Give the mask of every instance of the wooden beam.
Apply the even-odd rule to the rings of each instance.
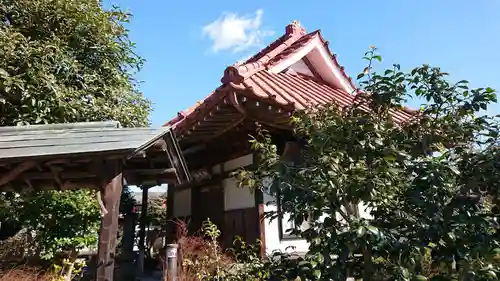
[[[228,125],[227,127],[220,131],[215,133],[215,134],[205,141],[204,143],[206,143],[222,135],[232,129],[239,125],[245,120],[246,116],[241,116],[240,118],[233,123]]]
[[[36,163],[33,161],[25,161],[27,162],[23,162],[17,166],[9,172],[5,174],[0,176],[0,186],[4,185],[15,179],[21,174],[26,171],[32,168],[36,167]]]
[[[97,181],[93,180],[77,179],[72,180],[74,181],[66,180],[64,181],[62,187],[57,184],[54,179],[48,179],[32,180],[24,178],[21,180],[17,180],[9,183],[0,187],[0,191],[12,191],[16,192],[29,191],[54,190],[59,188],[63,190],[86,189],[91,189],[95,190],[98,189]]]
[[[92,178],[96,178],[97,176],[98,175],[88,172],[84,172],[70,171],[64,172],[65,171],[57,173],[58,178],[61,182],[65,179],[75,179]],[[55,179],[54,175],[55,171],[53,172],[32,172],[24,173],[22,176],[23,179],[32,180],[36,180]]]
[[[148,176],[144,176],[140,177],[127,177],[127,181],[129,185],[152,185],[171,184],[176,184],[177,182],[177,178],[175,177],[168,177]]]
[[[125,175],[133,174],[146,175],[154,175],[175,174],[176,171],[175,168],[165,168],[161,169],[128,169],[124,170]]]
[[[317,70],[315,68],[311,62],[307,57],[303,57],[302,59],[303,61],[309,69],[315,78],[320,82],[324,82],[323,78],[321,76]]]
[[[167,145],[164,139],[160,139],[158,140],[151,146],[150,150],[159,150],[163,151],[166,150],[166,145]]]
[[[261,243],[260,246],[261,246],[260,253],[263,259],[266,255],[266,235],[265,212],[265,206],[266,202],[264,202],[264,194],[262,190],[256,189],[254,193],[255,195],[255,202],[256,214],[258,218],[258,236]],[[258,168],[260,159],[258,153],[253,153],[253,162],[248,169],[253,170]]]
[[[203,150],[207,148],[206,144],[199,144],[201,145],[197,145],[184,150],[183,149],[183,154],[184,156],[198,152]]]

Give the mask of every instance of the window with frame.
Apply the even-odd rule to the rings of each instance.
[[[295,222],[290,220],[290,214],[282,212],[282,205],[280,191],[278,188],[276,201],[278,214],[278,224],[280,240],[285,240],[289,239],[292,240],[301,239],[301,237],[297,235],[290,233],[290,230],[296,228]],[[283,150],[281,154],[280,160],[286,163],[290,168],[293,167],[302,160],[302,150],[301,146],[298,142],[294,141],[287,141],[284,145]],[[310,220],[304,221],[300,228],[301,230],[305,230],[310,227]]]
[[[291,214],[282,212],[282,203],[278,194],[276,202],[277,206],[278,214],[278,228],[280,240],[294,240],[303,239],[298,235],[290,233],[290,229],[295,229],[296,226],[294,221],[289,219]],[[303,231],[310,227],[310,221],[308,220],[303,222],[300,228]]]

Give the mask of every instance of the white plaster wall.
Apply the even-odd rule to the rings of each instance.
[[[309,247],[309,243],[303,239],[288,239],[280,240],[279,225],[278,227],[279,222],[277,218],[272,220],[266,217],[264,225],[265,225],[265,235],[266,253],[271,255],[273,251],[279,251],[291,253],[303,254],[307,252]],[[264,210],[266,212],[273,212],[277,211],[277,207],[274,202],[274,198],[268,194],[264,194],[264,201],[265,205]],[[366,204],[360,203],[359,208],[360,216],[365,218],[370,219],[369,208],[367,208]],[[285,228],[288,223],[289,216],[284,213],[282,226]],[[326,214],[318,220],[323,221],[327,216]],[[337,220],[342,220],[340,214],[337,214]],[[282,231],[286,234],[286,228]]]
[[[224,189],[224,202],[226,211],[247,208],[251,208],[255,206],[255,195],[253,191],[246,187],[239,187],[238,181],[234,178],[227,178],[222,181],[222,185]]]
[[[274,73],[278,73],[282,71],[305,56],[307,56],[315,69],[325,81],[334,86],[343,89],[349,93],[355,93],[349,82],[344,76],[339,68],[333,61],[330,55],[327,51],[319,37],[316,37],[310,44],[286,59],[282,61],[270,69],[270,72]]]
[[[269,218],[264,218],[266,254],[271,254],[275,251],[278,251],[292,253],[297,253],[299,254],[307,252],[309,245],[304,239],[289,239],[281,240],[279,230],[279,222],[277,218],[272,220]],[[277,206],[274,202],[274,198],[268,194],[264,193],[264,213],[277,211]],[[285,226],[288,219],[285,213],[283,219],[284,221],[283,226]],[[286,232],[285,228],[283,232]]]
[[[233,210],[246,208],[250,208],[255,206],[255,197],[254,193],[248,188],[244,187],[240,187],[236,179],[234,178],[225,178],[221,183],[224,190],[224,210],[228,211]],[[235,170],[239,168],[245,167],[253,164],[253,154],[248,154],[243,156],[227,161],[222,164],[216,165],[211,169],[214,171],[219,171],[219,172],[223,169],[225,172]]]
[[[311,77],[314,77],[314,75],[309,68],[302,59],[300,60],[299,60],[289,67],[289,70],[291,70],[294,72],[300,73]]]
[[[358,208],[360,215],[360,217],[367,219],[372,219],[373,217],[370,213],[372,208],[368,207],[368,205],[363,203],[359,203],[361,204],[358,204]]]
[[[190,216],[191,214],[191,189],[186,189],[180,190],[174,192],[173,209],[173,217],[179,217]]]
[[[280,236],[278,224],[278,219],[270,220],[269,218],[265,218],[264,222],[265,232],[265,237],[266,253],[271,254],[275,251],[302,254],[307,252],[310,244],[303,239],[293,239],[280,240]],[[265,212],[277,211],[277,206],[274,204],[266,204],[264,208]]]
[[[225,172],[233,170],[253,164],[253,154],[248,154],[234,159],[229,160],[223,163],[217,164],[213,166],[212,165],[211,172],[214,174],[221,174],[224,170]]]
[[[229,171],[234,170],[239,168],[248,166],[252,164],[253,164],[253,154],[247,154],[247,155],[227,161],[223,164],[224,170],[225,171]]]

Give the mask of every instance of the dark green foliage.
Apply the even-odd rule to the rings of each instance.
[[[355,105],[341,109],[334,104],[297,113],[292,119],[297,139],[306,139],[302,160],[293,164],[281,162],[276,154],[276,147],[264,132],[252,141],[261,158],[260,165],[256,171],[242,171],[239,175],[242,184],[255,188],[260,188],[282,200],[282,210],[288,213],[298,227],[307,219],[313,222],[307,230],[297,228],[292,231],[310,242],[310,249],[305,259],[295,264],[291,262],[275,264],[271,273],[277,279],[292,279],[300,275],[302,280],[343,280],[349,276],[370,280],[496,280],[499,275],[500,234],[498,221],[500,180],[498,138],[498,117],[482,115],[488,105],[496,101],[495,91],[490,88],[470,89],[466,80],[451,84],[440,69],[424,65],[404,74],[398,64],[382,73],[372,72],[372,62],[380,59],[373,47],[366,55],[369,65],[359,77],[363,94],[358,94]],[[393,119],[393,112],[403,109],[401,105],[410,97],[417,97],[427,101],[412,118],[402,123]]]
[[[78,190],[76,191],[63,191],[41,192],[28,194],[16,198],[12,208],[10,209],[11,213],[22,225],[35,234],[35,240],[37,244],[37,249],[43,259],[51,259],[64,252],[69,253],[73,251],[78,251],[86,247],[91,247],[96,245],[100,219],[96,200],[89,200],[94,192],[86,190]]]
[[[0,2],[0,16],[3,20],[0,24],[0,125],[51,123],[86,121],[117,120],[125,126],[146,125],[151,103],[139,93],[132,75],[142,66],[143,60],[134,53],[134,44],[128,38],[128,32],[122,24],[128,22],[130,15],[117,9],[107,11],[102,8],[100,1],[89,0],[5,0]]]
[[[151,110],[151,102],[140,93],[133,77],[143,64],[143,60],[135,54],[134,45],[128,38],[128,31],[124,26],[132,16],[116,7],[110,10],[103,9],[101,1],[91,0],[2,0],[0,7],[0,126],[30,124],[57,123],[116,120],[124,126],[148,126],[147,118]],[[64,248],[75,249],[95,244],[99,222],[99,212],[94,193],[90,191],[71,191],[65,192],[51,191],[42,193],[24,194],[17,198],[5,196],[0,201],[2,217],[12,219],[16,214],[17,226],[36,231],[38,246],[46,257],[52,257]],[[120,210],[129,213],[132,209],[130,200],[125,200]],[[121,199],[128,199],[128,192]]]
[[[166,207],[164,207],[164,203],[166,202],[166,198],[154,198],[149,200],[148,204],[147,217],[147,224],[151,226],[157,227],[161,227],[161,229],[165,229],[167,224]]]

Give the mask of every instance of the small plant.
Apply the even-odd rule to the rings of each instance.
[[[73,280],[77,277],[81,277],[83,273],[83,270],[86,266],[86,262],[81,259],[73,260],[67,259],[63,259],[62,265],[54,264],[52,267],[52,273],[53,273],[51,281],[69,281]]]
[[[233,261],[223,252],[221,247],[218,242],[221,233],[215,224],[208,220],[203,223],[199,234],[193,235],[189,235],[188,230],[187,223],[181,220],[174,221],[176,228],[176,241],[178,245],[178,281],[221,280],[225,270]]]
[[[270,276],[264,268],[264,261],[260,255],[262,242],[259,240],[254,244],[250,244],[243,240],[241,236],[236,236],[233,242],[233,248],[229,249],[236,263],[233,264],[227,271],[225,275],[227,280],[236,281],[252,281],[261,280]]]
[[[175,221],[176,229],[176,239],[179,246],[178,251],[178,281],[197,281],[201,280],[212,281],[218,280],[237,281],[249,281],[268,280],[272,277],[281,276],[287,271],[282,268],[291,267],[286,263],[292,260],[286,254],[274,255],[280,257],[272,259],[261,259],[261,241],[252,244],[245,241],[240,237],[235,237],[232,248],[224,251],[220,245],[219,240],[222,233],[213,222],[208,219],[203,222],[200,235],[188,235],[187,223],[180,220]],[[295,260],[295,265],[299,262]]]
[[[193,270],[198,280],[221,280],[225,276],[224,265],[224,255],[219,244],[218,240],[221,234],[220,231],[214,223],[208,219],[203,222],[201,230],[208,245],[208,247],[204,249],[206,254],[200,255],[195,259],[184,259],[182,266]]]
[[[243,240],[241,236],[236,236],[233,242],[233,248],[229,250],[237,262],[246,263],[252,263],[261,260],[260,254],[262,243],[260,240],[257,240],[255,244],[250,244]]]

